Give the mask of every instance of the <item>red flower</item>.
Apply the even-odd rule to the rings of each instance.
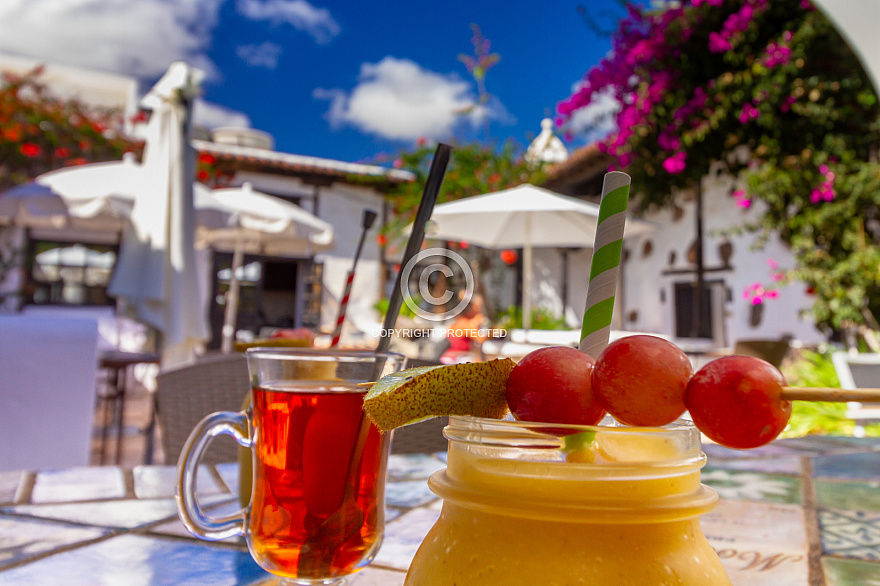
[[[197,172],[197,177],[200,181],[204,181],[208,179],[209,177],[209,173],[205,170],[200,168]]]
[[[55,157],[61,159],[69,157],[71,153],[69,149],[65,147],[59,147],[55,149],[54,154]]]
[[[42,149],[37,145],[33,143],[23,143],[19,148],[20,152],[25,156],[30,158],[34,158],[38,156],[42,153]]]
[[[379,234],[376,238],[376,240],[379,245],[384,247],[387,244],[388,240],[387,236],[383,234]]]
[[[216,158],[212,154],[208,153],[200,153],[198,158],[199,162],[208,165],[214,165],[216,162]]]
[[[16,125],[15,127],[7,128],[2,132],[10,142],[19,142],[21,139],[21,129],[20,125]]]

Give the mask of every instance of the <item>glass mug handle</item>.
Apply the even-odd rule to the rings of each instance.
[[[248,437],[249,421],[248,413],[218,412],[207,416],[195,427],[184,445],[178,462],[177,475],[176,498],[180,518],[187,529],[195,535],[203,539],[214,541],[245,534],[244,524],[247,513],[247,507],[229,515],[215,518],[206,516],[195,497],[196,472],[203,452],[212,439],[219,435],[230,435],[241,446],[249,449],[252,445],[252,439]]]

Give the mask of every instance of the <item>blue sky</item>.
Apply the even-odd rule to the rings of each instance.
[[[577,10],[581,3],[609,29],[623,12],[616,0],[447,0],[443,2],[325,0],[23,0],[1,0],[0,5],[0,52],[137,76],[145,91],[175,59],[184,59],[208,72],[197,118],[207,126],[245,124],[272,134],[280,151],[360,162],[411,147],[418,137],[439,140],[482,135],[480,121],[451,114],[474,99],[477,87],[457,55],[473,53],[471,23],[476,23],[502,60],[487,74],[486,89],[495,99],[477,114],[489,117],[490,138],[502,141],[510,136],[524,146],[539,131],[541,119],[554,113],[556,103],[567,97],[580,77],[609,51],[610,40],[591,31]]]

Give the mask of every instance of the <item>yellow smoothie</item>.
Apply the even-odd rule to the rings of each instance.
[[[699,446],[699,433],[691,424],[652,428],[547,426],[452,416],[447,432],[450,441],[447,469],[432,476],[428,486],[444,500],[440,518],[424,540],[411,565],[405,584],[411,586],[508,586],[512,584],[649,586],[672,585],[719,586],[731,584],[718,558],[700,530],[699,515],[713,508],[718,496],[699,482],[699,472],[706,460]],[[586,446],[564,439],[573,432],[585,432]]]

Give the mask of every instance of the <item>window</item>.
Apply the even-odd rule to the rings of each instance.
[[[113,300],[108,297],[106,290],[116,261],[118,249],[117,245],[62,242],[58,241],[33,240],[29,249],[28,264],[30,268],[26,294],[26,303],[38,305],[113,305]]]
[[[675,336],[682,338],[710,338],[719,346],[726,346],[725,309],[725,304],[730,300],[729,291],[723,280],[705,281],[701,297],[699,321],[695,325],[695,295],[696,287],[694,282],[680,282],[674,284],[675,306]]]

